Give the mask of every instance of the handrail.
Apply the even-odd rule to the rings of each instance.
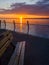
[[[47,21],[47,25],[45,22],[45,24],[43,23],[44,24],[40,23],[42,24],[38,23],[34,24],[29,23],[29,20],[27,24],[27,20],[26,23],[21,22],[23,23],[20,22],[20,23],[17,21],[13,19],[12,22],[10,22],[8,21],[7,23],[7,19],[5,19],[2,21],[1,19],[0,28],[1,29],[6,29],[11,30],[17,32],[25,33],[26,34],[38,36],[43,37],[49,38],[49,25]],[[3,23],[4,26],[3,27],[1,23]],[[5,20],[5,22],[3,21]],[[11,20],[11,19],[10,18],[10,20]],[[42,31],[42,29],[43,29],[43,30]],[[46,31],[47,31],[47,32],[46,33]],[[39,33],[39,34],[38,35],[38,33]],[[44,33],[44,34],[43,35],[43,33]]]

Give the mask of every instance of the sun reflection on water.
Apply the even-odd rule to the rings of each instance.
[[[20,32],[22,32],[22,17],[20,17]]]

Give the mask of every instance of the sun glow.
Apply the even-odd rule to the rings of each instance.
[[[0,18],[21,18],[19,19],[26,18],[49,18],[49,16],[45,16],[35,15],[23,14],[0,14]]]
[[[42,15],[31,15],[31,14],[0,14],[0,19],[2,19],[2,18],[5,19],[6,21],[8,21],[8,22],[12,22],[12,19],[11,18],[13,18],[15,20],[16,23],[21,23],[22,26],[22,23],[26,23],[27,19],[28,18],[29,21],[32,23],[35,23],[35,22],[33,22],[31,19],[29,20],[29,18],[49,18],[49,16],[43,15],[43,16]],[[11,20],[10,19],[11,19]],[[10,21],[9,20],[10,20]],[[32,21],[32,22],[31,21]]]

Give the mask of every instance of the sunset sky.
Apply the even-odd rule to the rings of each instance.
[[[26,17],[28,17],[27,15],[29,15],[30,17],[33,17],[33,18],[35,17],[35,18],[38,18],[40,16],[40,17],[45,17],[46,18],[46,17],[49,17],[49,0],[0,0],[0,17],[1,17],[1,14],[3,16],[4,13],[4,16],[7,16],[11,14],[15,14],[15,16],[19,14],[21,16],[22,15],[24,17],[24,15],[26,15]],[[6,15],[5,15],[6,14]],[[7,14],[8,14],[8,15]]]

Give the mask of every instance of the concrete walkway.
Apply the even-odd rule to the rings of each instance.
[[[49,39],[43,38],[38,37],[25,34],[21,33],[13,32],[12,31],[14,39],[13,38],[13,43],[14,47],[17,43],[18,42],[25,41],[26,42],[25,47],[24,60],[24,65],[49,65]]]

